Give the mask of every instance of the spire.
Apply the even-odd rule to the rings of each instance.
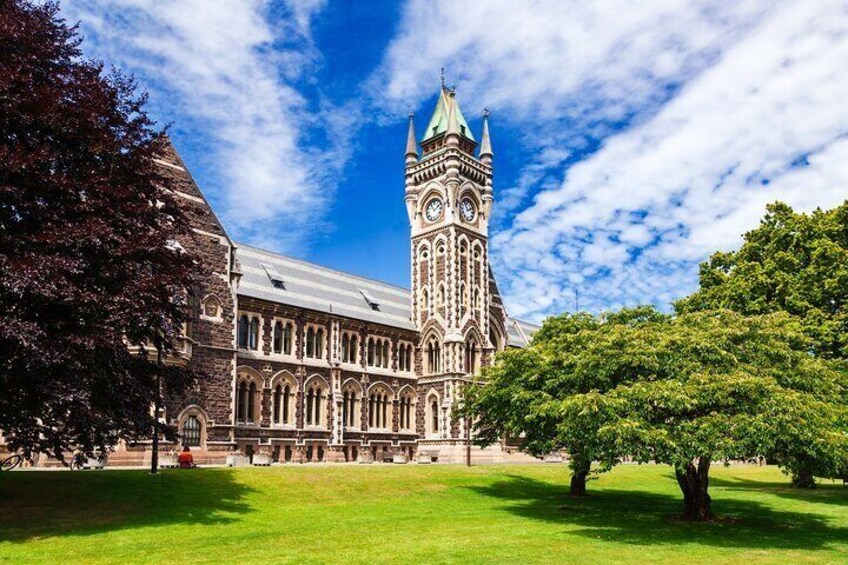
[[[459,136],[460,130],[457,118],[457,114],[458,106],[455,99],[455,89],[446,91],[449,98],[447,121],[446,135],[454,134]],[[466,131],[467,127],[463,130]]]
[[[409,115],[409,120],[408,135],[405,155],[407,162],[416,162],[418,158],[418,151],[415,138],[415,132],[413,118],[415,114],[411,113]]]
[[[476,142],[457,102],[455,96],[455,89],[451,89],[447,87],[443,83],[439,93],[439,97],[436,106],[421,140],[422,145],[431,139],[448,132],[451,113],[454,114],[454,121],[452,133],[457,133],[461,136],[473,142]]]
[[[479,157],[482,160],[486,160],[490,161],[493,155],[490,138],[488,121],[489,115],[489,110],[484,108],[483,119],[483,126]]]

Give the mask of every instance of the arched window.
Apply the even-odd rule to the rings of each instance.
[[[255,382],[250,382],[248,389],[247,412],[247,422],[254,423],[256,419],[255,416],[257,389]]]
[[[249,341],[249,348],[253,350],[259,350],[259,343],[260,321],[258,316],[252,317],[250,322]]]
[[[390,364],[390,345],[388,340],[384,340],[382,345],[383,353],[383,367],[388,368]]]
[[[248,337],[249,333],[249,320],[247,315],[243,314],[239,317],[238,328],[238,347],[244,349],[248,348],[249,341]]]
[[[407,351],[405,367],[405,371],[412,371],[413,345],[407,345]]]
[[[287,384],[284,388],[283,393],[282,416],[282,423],[287,424],[292,424],[293,411],[291,408],[291,404],[293,397],[292,389],[290,385]]]
[[[287,322],[285,326],[283,338],[283,353],[289,356],[292,352],[293,334],[293,326],[291,322]]]
[[[398,348],[398,370],[405,370],[406,362],[406,348],[404,344],[400,344]]]
[[[429,307],[429,295],[426,288],[421,290],[421,308],[422,312],[427,312]]]
[[[201,445],[201,425],[199,419],[194,415],[190,415],[183,422],[182,434],[183,446],[198,447]]]
[[[369,366],[373,366],[375,361],[375,343],[373,338],[369,338],[367,348],[367,363]]]
[[[467,289],[465,283],[460,284],[460,315],[464,316],[467,311],[468,301],[468,296]]]
[[[390,393],[381,387],[373,389],[369,396],[369,428],[382,429],[390,429],[392,425],[391,420],[391,413],[390,406],[392,402]]]
[[[427,368],[429,374],[435,374],[441,372],[441,352],[439,343],[434,339],[430,340],[427,347],[428,359],[428,364]]]
[[[258,405],[257,400],[259,391],[255,382],[246,378],[241,377],[236,387],[236,421],[244,423],[254,423],[258,421]]]
[[[273,352],[278,354],[283,352],[282,351],[283,335],[284,331],[282,322],[276,321],[274,325],[273,338],[272,349],[273,347]]]
[[[383,365],[383,348],[381,345],[380,341],[375,341],[375,366],[379,367]]]
[[[306,334],[306,347],[305,356],[309,358],[314,357],[315,351],[315,331],[313,327],[308,327]]]
[[[345,427],[357,428],[360,416],[359,411],[360,402],[357,393],[357,389],[352,385],[348,385],[343,392],[343,411],[342,420]]]
[[[306,396],[306,417],[305,422],[307,426],[323,426],[324,403],[326,398],[322,387],[315,382],[308,388]]]
[[[477,368],[477,357],[478,353],[477,346],[476,342],[470,340],[466,342],[465,353],[465,373],[474,373]]]
[[[341,346],[342,344],[342,362],[350,362],[350,341],[349,337],[346,333],[342,335]]]
[[[277,385],[274,390],[273,399],[273,416],[272,420],[274,424],[278,424],[282,423],[281,416],[282,418],[282,401],[283,389],[282,385]]]
[[[315,353],[314,357],[320,359],[324,359],[324,333],[323,329],[319,329],[316,331],[315,342]]]
[[[414,397],[410,392],[401,397],[399,405],[399,428],[402,430],[414,430],[414,416],[413,418],[414,410],[413,408],[414,404]]]
[[[445,290],[444,285],[440,283],[437,290],[437,295],[436,306],[441,307],[445,305]]]
[[[426,417],[427,415],[426,431],[428,436],[439,436],[439,402],[437,396],[430,396],[428,400]]]

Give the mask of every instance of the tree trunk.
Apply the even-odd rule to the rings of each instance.
[[[591,463],[586,463],[574,461],[572,463],[572,475],[570,485],[570,494],[573,496],[586,496],[586,483],[587,477],[590,471],[590,467]]]
[[[815,488],[816,485],[812,470],[809,466],[804,465],[794,472],[792,478],[792,486],[796,488],[804,488],[808,489]]]
[[[702,457],[697,460],[690,461],[684,468],[675,468],[676,477],[684,497],[684,518],[693,521],[707,521],[712,520],[714,516],[711,510],[711,498],[708,493],[709,477],[709,470],[711,461],[709,457]]]

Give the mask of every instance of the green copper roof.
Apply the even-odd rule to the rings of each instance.
[[[451,105],[455,109],[456,117],[456,122],[460,135],[472,141],[476,142],[456,100],[452,93],[446,89],[442,87],[436,107],[425,131],[421,143],[423,143],[430,139],[447,131],[448,127],[448,122]]]

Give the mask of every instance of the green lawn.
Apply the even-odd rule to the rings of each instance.
[[[553,464],[524,466],[431,466],[349,465],[167,471],[156,477],[141,471],[15,472],[0,475],[0,563],[372,563],[635,563],[848,563],[848,489],[829,481],[813,492],[788,489],[786,478],[775,468],[739,467],[714,469],[711,491],[720,521],[704,525],[679,521],[680,494],[667,466],[623,466],[589,483],[590,496],[580,500],[567,497],[568,468]]]

